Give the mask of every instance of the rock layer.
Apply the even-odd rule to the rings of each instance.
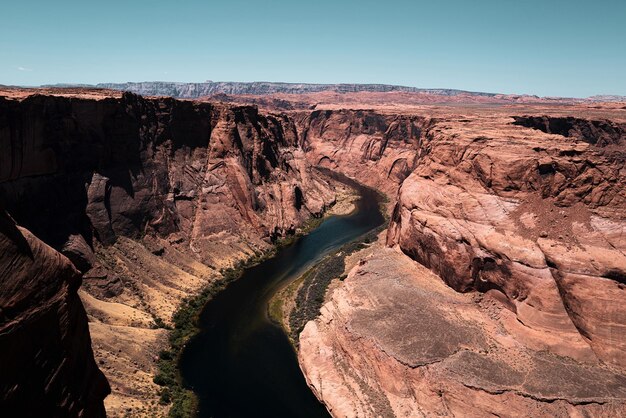
[[[0,355],[3,360],[0,366],[0,404],[3,416],[10,417],[39,416],[62,417],[105,417],[103,399],[110,391],[107,381],[96,365],[93,355],[87,321],[87,316],[77,293],[81,280],[80,275],[68,259],[32,235],[28,230],[18,227],[4,210],[0,214],[0,281],[2,285],[0,293]]]
[[[403,120],[420,121],[420,135],[402,145],[409,164],[405,178],[398,179],[399,191],[387,235],[387,246],[394,247],[363,260],[331,294],[318,319],[308,324],[300,337],[300,362],[309,383],[334,416],[581,416],[621,416],[625,413],[626,315],[622,304],[626,266],[626,221],[624,116],[617,111],[582,108],[544,109],[524,108],[402,108]],[[363,158],[366,140],[353,147],[362,132],[350,135],[350,128],[327,135],[312,135],[311,155],[335,157],[334,168],[371,184],[374,171],[383,172],[384,163]],[[389,110],[329,111],[323,114],[388,114]],[[343,125],[335,123],[319,129],[330,131]],[[386,183],[387,191],[393,190],[393,182]],[[378,140],[385,138],[378,129]]]

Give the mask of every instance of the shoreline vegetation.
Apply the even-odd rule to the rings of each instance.
[[[390,217],[385,207],[389,201],[388,196],[378,190],[359,183],[360,186],[374,190],[379,197],[379,210],[384,218],[384,222],[376,228],[345,244],[322,259],[299,277],[292,281],[274,294],[268,304],[268,315],[271,320],[282,328],[287,335],[295,351],[299,350],[299,336],[307,322],[318,317],[329,287],[336,278],[342,281],[347,277],[346,266],[346,258],[374,244],[378,239],[379,234],[388,227]]]
[[[163,405],[172,404],[167,417],[174,418],[186,418],[193,415],[197,409],[197,398],[193,392],[183,386],[178,365],[179,358],[186,343],[198,333],[198,318],[202,310],[207,303],[230,284],[241,277],[245,270],[273,257],[281,248],[291,245],[298,238],[305,235],[320,225],[327,215],[317,217],[310,217],[295,234],[286,236],[278,240],[266,251],[255,254],[248,258],[235,262],[234,266],[220,270],[221,279],[215,280],[206,286],[196,295],[184,299],[172,318],[173,327],[163,327],[169,330],[168,348],[159,352],[156,373],[152,381],[161,387],[159,394],[159,402]]]
[[[185,298],[172,317],[172,326],[165,326],[162,322],[154,324],[169,330],[168,347],[158,353],[157,370],[153,382],[160,386],[159,401],[162,405],[172,404],[167,417],[174,418],[181,418],[193,416],[197,410],[198,402],[196,395],[191,390],[184,388],[178,365],[180,356],[187,342],[199,332],[198,318],[205,305],[228,285],[242,276],[245,270],[275,256],[280,249],[290,245],[319,226],[328,216],[342,216],[350,214],[355,210],[354,202],[358,193],[351,187],[335,177],[333,172],[319,170],[328,175],[329,179],[339,185],[338,198],[321,216],[309,218],[294,234],[286,236],[278,240],[267,250],[235,263],[233,267],[220,269],[221,279],[212,281],[195,296]],[[374,241],[377,234],[387,225],[387,219],[382,225],[353,242],[346,244],[320,262],[335,272],[335,264],[340,265],[345,257],[358,249],[363,248],[362,243],[373,233]],[[382,203],[388,201],[385,195],[377,191],[381,199],[381,212],[386,216]],[[308,308],[303,318],[311,316],[316,308]],[[329,262],[324,261],[333,255],[340,258]],[[288,285],[290,286],[297,282],[302,283],[305,275]],[[314,302],[321,307],[321,303],[316,298]],[[288,332],[289,337],[293,344],[292,334]],[[327,281],[324,292],[331,280]],[[338,255],[342,250],[346,254]],[[327,280],[327,272],[323,277]]]
[[[297,351],[299,347],[299,335],[307,323],[319,316],[321,308],[325,301],[326,292],[333,280],[338,279],[342,282],[346,277],[346,258],[355,253],[368,247],[378,240],[378,236],[387,226],[389,222],[385,221],[382,225],[366,233],[355,240],[345,244],[337,250],[326,256],[303,274],[275,294],[270,300],[268,307],[268,314],[271,320],[281,326],[286,333],[293,347]]]

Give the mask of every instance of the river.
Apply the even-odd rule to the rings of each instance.
[[[242,276],[206,304],[200,315],[200,332],[187,345],[182,353],[179,365],[185,386],[194,391],[199,401],[199,417],[226,418],[280,417],[290,418],[329,417],[329,413],[311,392],[299,367],[296,354],[282,328],[269,319],[267,305],[272,296],[285,285],[294,280],[329,253],[346,243],[381,225],[384,221],[379,209],[380,198],[376,192],[342,176],[334,177],[356,189],[360,196],[356,203],[356,210],[349,215],[328,217],[315,229],[292,244],[279,250],[276,256],[246,270]]]

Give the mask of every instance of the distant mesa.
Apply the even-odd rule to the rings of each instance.
[[[344,93],[417,93],[421,95],[436,96],[442,96],[456,102],[465,101],[472,101],[476,99],[481,102],[549,102],[553,103],[558,102],[578,103],[585,102],[626,102],[626,96],[612,95],[598,95],[589,97],[585,99],[554,97],[540,97],[535,95],[519,94],[505,94],[441,88],[423,88],[385,84],[362,84],[350,83],[328,84],[273,82],[216,82],[209,79],[204,82],[196,83],[154,81],[113,83],[99,83],[94,85],[66,83],[40,86],[44,87],[71,87],[100,88],[124,91],[128,91],[147,96],[170,96],[176,98],[193,99],[221,94],[232,95],[254,95],[258,96],[280,94],[308,94],[325,92]]]

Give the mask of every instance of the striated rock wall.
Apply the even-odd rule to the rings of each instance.
[[[420,156],[424,141],[427,140],[429,129],[434,121],[429,117],[414,115],[390,114],[373,110],[347,110],[319,110],[303,113],[296,113],[292,115],[298,128],[302,148],[306,151],[306,156],[312,165],[320,165],[345,174],[381,191],[392,197],[404,179],[413,171]]]
[[[87,321],[87,316],[77,293],[81,280],[80,275],[68,259],[38,239],[26,229],[18,227],[3,209],[0,215],[0,349],[0,407],[4,417],[46,416],[53,417],[105,417],[103,399],[110,391],[107,381],[94,360]]]
[[[99,100],[31,95],[22,101],[2,99],[0,106],[4,121],[0,121],[0,143],[5,151],[1,157],[0,190],[17,220],[30,228],[39,236],[56,245],[63,245],[70,235],[79,233],[91,244],[93,232],[102,243],[111,243],[119,236],[137,236],[152,231],[164,237],[178,231],[194,240],[194,230],[202,223],[204,233],[233,229],[260,228],[271,234],[281,235],[312,214],[319,214],[333,198],[327,186],[314,177],[303,163],[302,153],[297,145],[295,128],[288,119],[280,116],[261,116],[253,107],[234,107],[178,101],[171,99],[147,100],[131,94]],[[296,201],[296,193],[302,193],[304,205],[284,204]]]

